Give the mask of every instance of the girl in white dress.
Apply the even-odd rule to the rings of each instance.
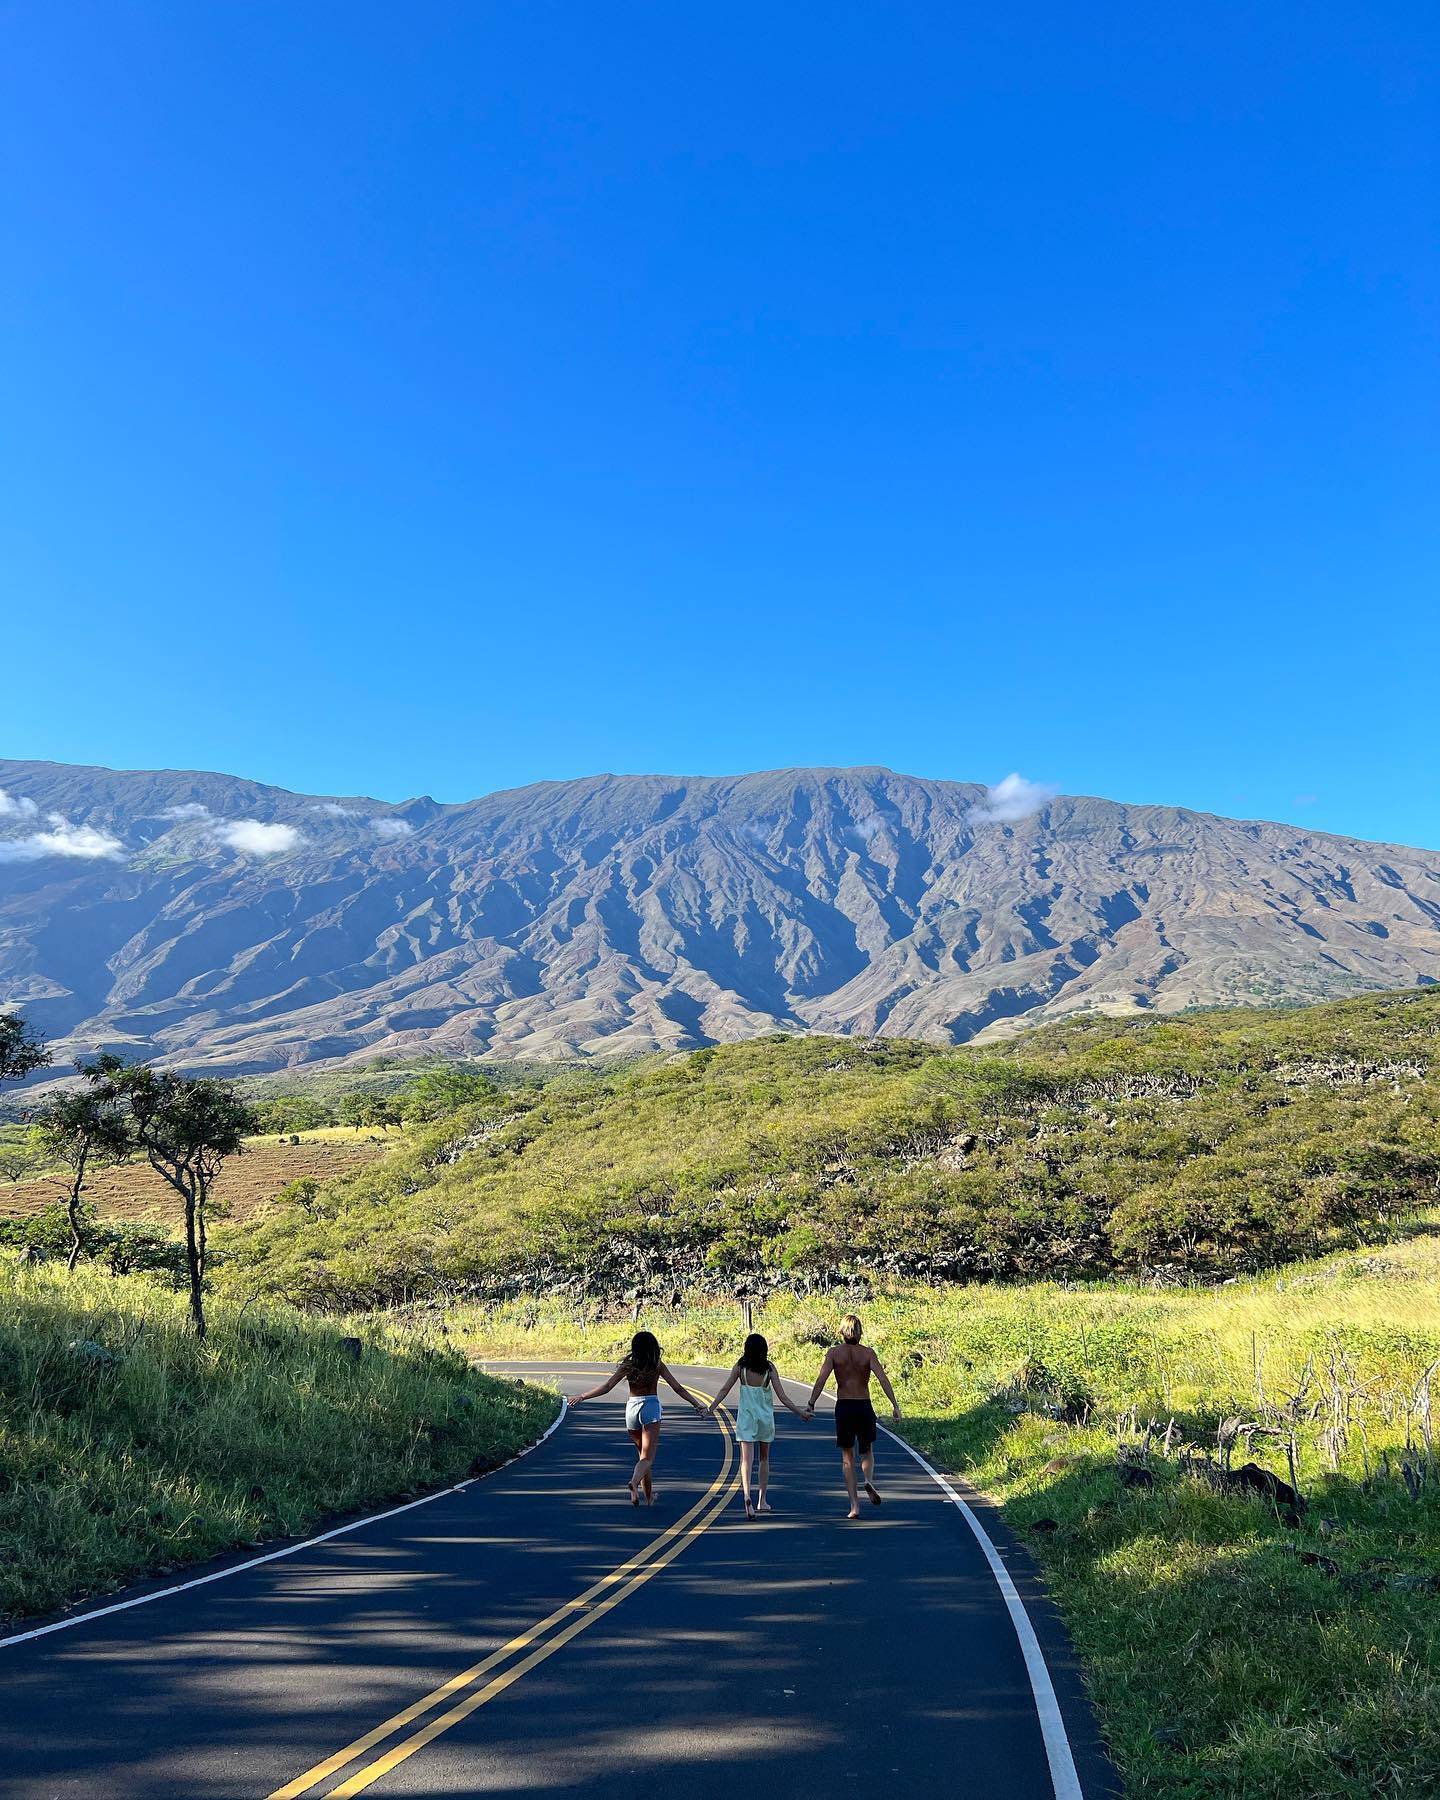
[[[707,1410],[713,1415],[738,1381],[739,1397],[736,1412],[736,1434],[741,1448],[741,1481],[747,1519],[772,1510],[767,1497],[771,1447],[775,1434],[774,1401],[776,1397],[800,1419],[807,1419],[806,1411],[792,1402],[770,1357],[767,1340],[756,1332],[746,1338],[741,1357],[733,1367],[727,1380]],[[754,1496],[752,1500],[752,1464],[757,1462]]]

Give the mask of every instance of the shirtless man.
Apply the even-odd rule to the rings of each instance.
[[[889,1379],[874,1350],[861,1342],[861,1321],[855,1314],[847,1314],[840,1323],[841,1343],[828,1351],[809,1398],[807,1417],[813,1417],[815,1405],[831,1374],[835,1375],[837,1391],[835,1410],[836,1439],[841,1451],[845,1483],[850,1502],[849,1519],[859,1518],[858,1491],[855,1453],[858,1444],[865,1493],[877,1508],[882,1498],[874,1484],[874,1445],[877,1432],[876,1417],[868,1390],[872,1372],[890,1404],[896,1422],[902,1414]]]

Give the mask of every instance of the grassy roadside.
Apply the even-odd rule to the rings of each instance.
[[[1334,1256],[1219,1288],[1163,1290],[1123,1284],[898,1288],[862,1302],[868,1332],[897,1378],[913,1442],[996,1498],[1041,1562],[1083,1658],[1112,1749],[1132,1795],[1337,1800],[1440,1792],[1440,1472],[1426,1446],[1425,1372],[1440,1356],[1440,1215],[1431,1214],[1378,1250]],[[629,1317],[595,1322],[558,1306],[524,1302],[449,1315],[450,1339],[495,1355],[611,1357],[630,1332]],[[1233,1468],[1252,1460],[1285,1476],[1292,1439],[1305,1507],[1293,1524],[1271,1502],[1218,1488],[1195,1464],[1218,1459],[1217,1434],[1226,1418],[1261,1427],[1234,1445]],[[809,1379],[841,1301],[777,1296],[758,1318],[786,1375]],[[727,1361],[739,1347],[736,1308],[702,1305],[644,1314],[674,1358]],[[1169,1455],[1159,1440],[1173,1418]]]
[[[374,1328],[356,1361],[343,1348],[345,1328],[279,1309],[245,1313],[217,1301],[203,1345],[190,1334],[182,1299],[145,1280],[21,1265],[6,1257],[0,1267],[0,1625],[58,1608],[147,1572],[173,1568],[231,1548],[304,1531],[322,1517],[416,1492],[495,1465],[538,1436],[554,1415],[555,1401],[545,1390],[475,1376],[457,1354],[418,1338]]]

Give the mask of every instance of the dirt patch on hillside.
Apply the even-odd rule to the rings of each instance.
[[[389,1144],[359,1135],[354,1141],[302,1141],[298,1146],[270,1139],[257,1141],[227,1163],[214,1187],[213,1202],[226,1207],[234,1218],[246,1218],[293,1180],[307,1176],[327,1180],[374,1161],[400,1141],[393,1138]],[[104,1217],[172,1222],[182,1218],[178,1197],[146,1163],[131,1163],[99,1172],[87,1186],[87,1195]],[[0,1217],[23,1217],[40,1210],[61,1198],[62,1187],[57,1179],[40,1177],[0,1186]]]

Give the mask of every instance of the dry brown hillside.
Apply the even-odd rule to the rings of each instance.
[[[303,1141],[297,1145],[271,1138],[254,1140],[241,1155],[228,1162],[215,1185],[214,1201],[240,1219],[249,1216],[288,1183],[306,1176],[326,1180],[369,1162],[384,1152],[385,1144],[361,1133],[352,1138]],[[99,1173],[87,1188],[102,1217],[173,1222],[180,1218],[179,1200],[158,1174],[145,1163],[131,1163]],[[42,1177],[0,1185],[0,1217],[24,1217],[57,1201],[62,1191],[59,1181]]]

